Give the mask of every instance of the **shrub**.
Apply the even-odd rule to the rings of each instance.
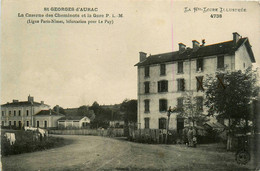
[[[64,144],[64,139],[62,138],[52,137],[42,138],[42,140],[38,139],[39,140],[36,139],[33,132],[18,131],[16,132],[15,133],[16,142],[12,145],[10,145],[10,142],[4,137],[4,133],[2,133],[1,140],[1,152],[3,156],[17,154],[25,153],[43,150],[51,148],[60,146]]]

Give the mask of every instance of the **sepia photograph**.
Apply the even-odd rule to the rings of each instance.
[[[1,0],[1,78],[0,94],[1,104],[1,157],[0,170],[7,171],[72,171],[76,170],[121,171],[221,171],[225,170],[260,171],[260,83],[259,79],[260,55],[260,1],[200,1],[110,0],[77,0]]]

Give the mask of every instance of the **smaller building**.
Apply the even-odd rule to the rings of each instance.
[[[50,109],[48,110],[42,110],[36,114],[35,113],[34,119],[35,117],[34,121],[35,119],[35,124],[34,124],[36,127],[45,128],[57,127],[58,126],[58,122],[57,122],[60,118],[64,117],[64,115],[56,112]]]
[[[119,128],[123,128],[125,124],[125,122],[121,120],[116,120],[118,121],[109,121],[109,125],[110,127]]]
[[[90,119],[88,117],[84,116],[67,116],[63,117],[59,119],[58,120],[58,127],[61,128],[85,128],[89,127],[90,123]]]

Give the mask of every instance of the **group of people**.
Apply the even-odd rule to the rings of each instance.
[[[196,132],[195,128],[191,127],[190,127],[187,133],[188,142],[188,146],[191,147],[196,147],[197,141]]]

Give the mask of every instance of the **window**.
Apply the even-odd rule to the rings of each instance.
[[[177,131],[178,133],[182,133],[182,131],[184,128],[184,119],[182,118],[177,118]]]
[[[159,129],[166,129],[166,119],[164,118],[160,118],[159,121]]]
[[[166,65],[165,64],[161,64],[160,67],[160,75],[166,75]]]
[[[4,111],[2,111],[2,116],[4,116]]]
[[[26,110],[26,116],[29,116],[29,110]]]
[[[26,123],[27,127],[29,127],[29,123],[30,124],[28,120]]]
[[[144,99],[145,107],[145,112],[149,112],[150,111],[149,107],[150,109],[150,103],[148,102],[150,102],[147,98],[145,101]]]
[[[11,111],[9,111],[9,116],[11,116]]]
[[[183,98],[177,98],[177,108],[180,110],[184,109],[183,108]]]
[[[185,80],[183,79],[177,79],[178,89],[178,91],[185,91]]]
[[[39,127],[39,121],[37,121],[37,127]]]
[[[16,111],[14,111],[14,116],[16,116]]]
[[[18,116],[21,116],[21,110],[18,111]]]
[[[197,78],[196,76],[197,84],[197,91],[201,91],[199,90],[204,91],[203,84],[203,76],[198,76]]]
[[[149,87],[150,83],[151,82],[146,82],[144,83],[145,85],[145,93],[149,93],[150,91],[150,85]]]
[[[164,112],[167,111],[167,100],[165,99],[160,99],[159,102],[159,110],[160,112]]]
[[[10,120],[9,122],[9,126],[11,126],[12,125]]]
[[[197,59],[197,71],[203,71],[203,59],[201,58],[202,59]]]
[[[149,129],[149,118],[144,118],[145,124],[144,122],[145,129]]]
[[[4,126],[4,121],[2,121],[2,126]]]
[[[183,62],[178,62],[178,73],[183,73]]]
[[[22,126],[21,121],[19,121],[18,124],[19,124],[19,128],[23,127]]]
[[[145,66],[145,77],[149,77],[150,75],[150,67],[149,66]]]
[[[223,69],[224,67],[224,56],[218,56],[217,59],[217,68],[219,69]]]
[[[16,126],[16,121],[14,121],[14,126]]]
[[[203,111],[203,97],[198,97],[196,98],[197,110],[202,111]]]
[[[168,90],[168,81],[166,80],[162,80],[164,81],[158,81],[158,92],[167,92]]]
[[[47,121],[44,121],[44,127],[47,128]]]

